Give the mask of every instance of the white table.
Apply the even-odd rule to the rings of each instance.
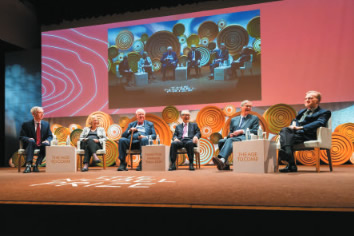
[[[276,144],[274,141],[266,140],[250,140],[246,141],[238,142],[233,142],[233,170],[238,173],[274,173],[276,165]]]
[[[170,162],[169,159],[169,153],[170,147],[165,145],[152,145],[148,146],[143,146],[142,149],[142,171],[168,171]]]
[[[176,67],[175,72],[175,80],[178,81],[183,81],[187,80],[187,67]]]
[[[135,73],[135,80],[136,86],[143,86],[148,84],[148,73],[144,72],[138,72],[140,73]]]
[[[46,172],[76,172],[77,170],[76,151],[75,147],[71,146],[61,145],[62,146],[57,145],[59,146],[47,146],[46,149]]]
[[[214,68],[214,80],[226,80],[226,78],[228,74],[231,67],[229,66],[222,66]]]

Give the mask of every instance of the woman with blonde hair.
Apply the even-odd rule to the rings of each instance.
[[[98,149],[102,149],[103,142],[107,139],[105,131],[103,127],[99,127],[99,121],[97,117],[95,116],[91,116],[90,119],[90,127],[85,127],[82,132],[80,136],[80,148],[86,151],[85,152],[83,163],[84,165],[81,171],[84,172],[84,171],[88,171],[88,165],[90,161],[91,156],[93,156],[93,160],[95,163],[99,163],[102,161],[97,157],[96,152]]]

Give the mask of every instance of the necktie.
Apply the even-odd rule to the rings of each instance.
[[[39,146],[40,146],[41,142],[41,134],[40,127],[40,123],[37,123],[36,134],[36,145]]]
[[[187,124],[184,124],[183,132],[182,139],[187,136]]]
[[[299,122],[305,121],[303,120],[310,114],[311,110],[307,110],[300,119]]]

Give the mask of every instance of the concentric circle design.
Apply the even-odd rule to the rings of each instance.
[[[200,44],[205,47],[207,47],[209,43],[209,39],[206,37],[205,37],[200,40]]]
[[[177,37],[172,33],[168,31],[159,31],[155,33],[148,39],[148,40],[145,46],[145,51],[147,51],[151,58],[157,58],[160,60],[162,57],[163,53],[167,51],[167,47],[170,45],[177,54],[178,57],[180,53],[180,43]]]
[[[223,126],[225,121],[225,115],[221,109],[215,106],[206,106],[199,111],[197,115],[196,122],[197,122],[199,127],[209,126],[212,130],[212,134],[214,132],[219,132]]]
[[[349,161],[353,154],[354,149],[353,148],[353,144],[351,139],[347,135],[337,132],[333,132],[332,134],[332,138],[331,155],[332,165],[340,165],[345,163]],[[321,157],[320,155],[321,160],[327,164],[329,163],[328,161],[327,152],[324,150],[321,151]]]
[[[179,113],[176,107],[174,106],[167,106],[163,109],[162,113],[162,117],[164,121],[168,123],[172,123],[177,121],[179,117]]]
[[[179,39],[180,44],[183,44],[187,42],[187,37],[184,35],[180,35],[182,36],[178,36],[178,41]]]
[[[56,124],[52,124],[50,130],[51,128],[51,132],[54,134],[56,129],[60,127],[62,127],[62,125],[58,124],[54,123]]]
[[[221,43],[224,43],[229,52],[230,55],[233,55],[241,51],[244,46],[248,44],[249,40],[249,36],[247,32],[242,26],[238,25],[229,25],[220,31],[217,37],[217,41],[219,49]]]
[[[144,49],[144,45],[143,41],[139,40],[135,40],[132,46],[134,51],[137,52],[142,52]]]
[[[260,38],[260,16],[256,16],[249,21],[247,25],[247,31],[250,36],[254,38]]]
[[[68,128],[64,127],[59,127],[55,130],[54,134],[57,138],[58,142],[66,142],[68,135],[70,135],[70,130]]]
[[[70,132],[74,131],[76,129],[82,129],[82,126],[78,124],[70,124],[69,127]]]
[[[120,31],[116,38],[115,43],[116,41],[116,47],[117,45],[118,49],[125,50],[129,49],[132,45],[134,41],[134,37],[133,33],[127,30]]]
[[[200,40],[198,35],[196,34],[191,34],[187,39],[187,44],[190,49],[193,44],[197,46],[199,46],[199,40]]]
[[[116,45],[114,45],[108,48],[108,55],[110,59],[112,59],[118,56],[119,52],[119,51]]]
[[[128,53],[128,62],[129,66],[133,72],[137,72],[138,70],[138,63],[141,57],[142,57],[140,53],[136,52],[132,52]]]
[[[112,123],[113,125],[113,120],[111,116],[108,114],[104,112],[98,111],[91,113],[88,117],[86,121],[86,126],[89,127],[90,127],[89,121],[90,123],[90,117],[92,116],[96,116],[99,122],[99,126],[104,128],[107,133],[108,128]]]
[[[201,136],[205,138],[208,138],[212,133],[212,129],[208,126],[203,126],[200,130],[201,132]]]
[[[110,125],[107,131],[107,137],[112,140],[115,141],[119,140],[121,138],[122,132],[122,128],[117,124],[113,124],[111,125]]]
[[[214,148],[213,144],[207,139],[205,138],[201,138],[199,139],[200,155],[200,163],[201,165],[205,165],[209,163],[214,155]]]
[[[145,44],[147,41],[149,37],[147,33],[143,33],[141,36],[140,40]]]
[[[126,128],[124,127],[129,124],[130,118],[126,116],[123,116],[119,118],[119,125],[122,129]]]
[[[256,52],[260,53],[261,51],[261,39],[255,39],[253,43],[253,48]]]
[[[79,141],[81,133],[82,133],[83,129],[79,128],[74,130],[73,130],[70,135],[70,137],[71,145],[77,147],[77,142]]]
[[[173,30],[172,31],[174,35],[179,36],[183,35],[185,31],[185,27],[182,23],[178,23],[173,26]]]
[[[215,22],[211,21],[205,21],[199,26],[198,31],[199,38],[204,38],[204,37],[208,39],[209,41],[213,41],[217,36],[219,32],[219,28],[217,24]]]
[[[162,64],[159,58],[154,58],[152,61],[153,71],[157,72],[158,71],[161,69],[162,65]]]
[[[235,106],[230,104],[231,105],[226,105],[223,110],[225,114],[225,115],[230,116],[231,116],[236,112],[236,108]]]
[[[221,29],[225,28],[227,24],[226,20],[222,19],[217,22],[219,23],[217,23],[219,28]]]
[[[316,160],[315,155],[316,155],[314,150],[307,150],[303,151],[296,151],[294,155],[297,161],[304,165],[310,166],[312,165],[316,165]]]
[[[19,156],[17,151],[15,152],[14,152],[11,159],[12,159],[12,164],[14,167],[18,167],[19,160],[18,162]],[[25,166],[26,161],[25,160],[25,156],[22,155],[21,158],[21,167]]]
[[[195,49],[197,50],[195,51],[199,51],[201,54],[201,58],[200,65],[203,66],[204,66],[209,63],[210,57],[210,51],[205,47],[199,47]]]
[[[178,64],[180,64],[182,66],[186,66],[187,65],[188,57],[185,55],[183,55],[179,57]]]
[[[354,144],[354,123],[345,123],[340,125],[339,125],[335,128],[334,132],[337,132],[342,134],[345,135],[350,138],[350,139]]]
[[[212,143],[214,144],[218,144],[219,140],[223,138],[221,134],[218,132],[214,132],[216,133],[212,133],[209,138]]]
[[[278,134],[282,128],[286,127],[290,125],[292,120],[296,117],[296,112],[293,107],[290,106],[286,104],[277,104],[270,107],[264,112],[263,116],[264,118],[267,122],[269,126],[269,132],[273,133],[274,134]]]
[[[118,144],[112,140],[111,139],[107,139],[106,142],[106,166],[111,166],[116,163],[116,161],[118,158]],[[100,163],[95,164],[102,167],[103,165],[103,161]],[[102,161],[102,156],[100,154],[99,159],[101,159]]]

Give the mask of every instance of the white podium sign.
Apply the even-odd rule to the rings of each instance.
[[[71,146],[47,146],[46,149],[46,172],[76,172],[77,168],[76,156],[76,152],[75,147]]]
[[[187,80],[187,67],[177,67],[175,70],[175,80],[178,81],[183,81]]]
[[[143,146],[142,149],[142,171],[167,171],[169,167],[169,153],[170,147],[165,145],[152,145],[150,146]]]
[[[267,140],[248,140],[250,141],[233,142],[233,170],[238,173],[271,173],[275,172],[276,153],[275,142]]]
[[[136,86],[141,86],[148,85],[148,73],[144,72],[139,72],[141,73],[135,73],[135,80]]]
[[[214,68],[214,80],[226,80],[227,75],[229,70],[230,70],[230,66],[220,66],[222,67],[218,67]]]

